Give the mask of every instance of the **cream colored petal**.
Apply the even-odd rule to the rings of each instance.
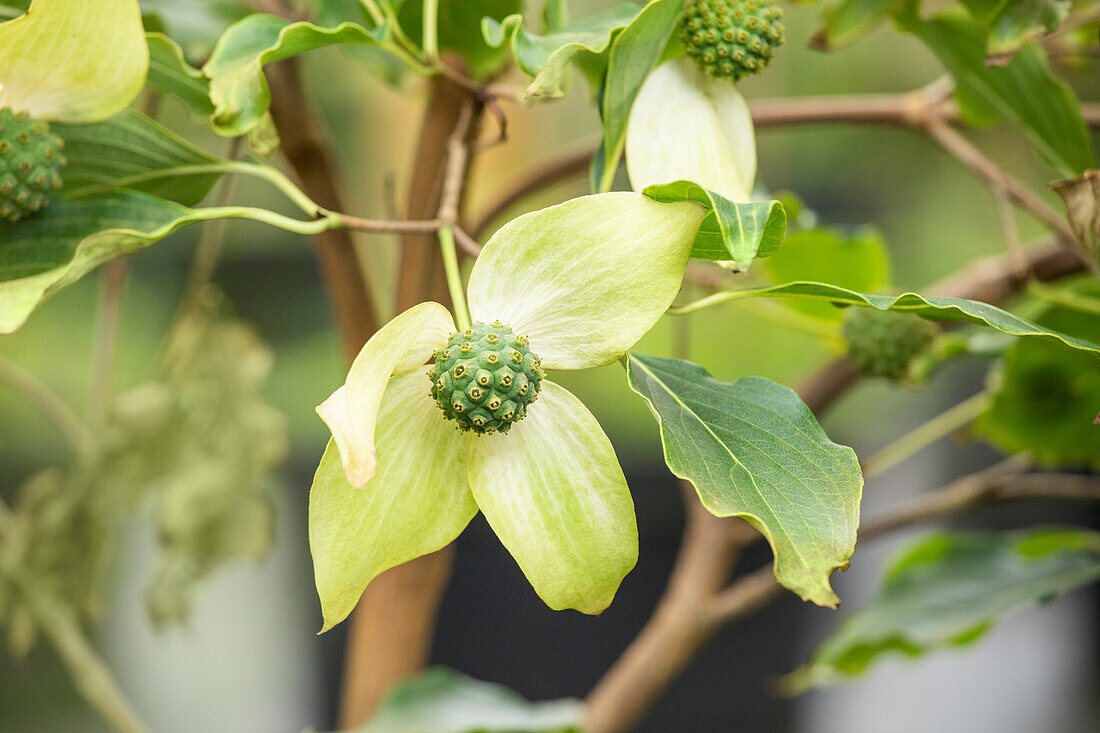
[[[77,123],[100,121],[110,117],[129,105],[143,87],[149,63],[149,57],[138,0],[34,0],[26,14],[0,25],[0,107],[10,107],[39,119]]]
[[[499,320],[530,339],[531,348],[547,368],[576,369],[605,365],[614,362],[653,326],[677,294],[697,230],[705,212],[702,206],[688,202],[662,204],[635,192],[615,192],[582,197],[513,219],[494,234],[474,264],[469,283],[469,305],[475,322]]]
[[[318,408],[317,412],[330,428],[342,459],[347,479],[356,488],[363,487],[376,471],[375,427],[378,411],[391,376],[412,369],[425,363],[436,349],[444,345],[455,328],[449,312],[440,304],[430,302],[417,305],[398,316],[375,334],[362,349],[350,369],[346,383]],[[422,377],[424,394],[429,394],[431,385],[427,377]]]
[[[538,401],[531,406],[527,417],[505,434],[478,437],[473,441],[469,465],[470,486],[480,509],[506,548],[511,553],[540,597],[554,610],[570,608],[597,615],[610,604],[623,578],[636,564],[638,552],[637,526],[632,499],[612,446],[596,420],[576,397],[556,384],[544,380]]]
[[[689,180],[732,201],[745,203],[750,201],[757,165],[754,129],[748,105],[732,83],[710,77],[687,58],[668,60],[653,71],[644,83],[632,108],[626,139],[627,167],[633,189],[640,192],[649,185],[670,183],[679,180]]]
[[[351,612],[369,582],[385,570],[445,546],[458,536],[478,511],[467,484],[466,466],[470,437],[442,419],[440,411],[428,394],[426,372],[419,369],[394,377],[384,395],[378,419],[378,471],[362,490],[355,490],[345,478],[334,442],[330,442],[315,476],[309,502],[309,537],[316,581],[324,619],[324,632],[340,622]]]

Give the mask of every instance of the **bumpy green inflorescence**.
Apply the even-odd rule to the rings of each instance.
[[[775,52],[784,40],[785,29],[781,22],[782,10],[774,6],[772,0],[689,0],[681,16],[679,37],[687,52],[701,68],[714,77],[737,81],[750,74],[762,71],[770,62]]]
[[[938,332],[938,327],[933,323],[911,314],[867,308],[849,307],[841,333],[848,342],[848,358],[863,375],[900,379],[904,377],[914,359],[928,349]]]
[[[539,357],[531,352],[526,337],[515,335],[511,328],[499,322],[488,325],[476,322],[471,328],[453,335],[444,347],[436,351],[434,364],[430,372],[432,383],[431,394],[448,420],[455,419],[459,428],[481,434],[508,431],[512,425],[525,417],[528,406],[536,400],[544,376]]]
[[[62,185],[60,169],[66,162],[61,152],[63,139],[50,132],[47,122],[34,120],[24,113],[14,113],[9,108],[0,109],[0,220],[13,223],[46,207],[51,192]]]

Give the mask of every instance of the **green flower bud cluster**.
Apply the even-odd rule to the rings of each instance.
[[[512,425],[525,417],[528,406],[536,399],[544,376],[539,357],[530,351],[526,337],[515,335],[512,329],[498,321],[490,325],[476,323],[469,329],[453,335],[444,347],[436,351],[434,364],[430,372],[432,383],[431,394],[448,420],[454,419],[462,431],[471,430],[479,435],[508,431]]]
[[[939,330],[935,324],[911,314],[867,308],[853,307],[848,309],[841,333],[848,343],[848,358],[859,371],[866,376],[874,376],[901,379],[907,376],[911,364],[931,346]]]
[[[10,108],[0,109],[0,219],[13,223],[46,207],[51,192],[62,185],[59,170],[67,162],[61,153],[64,140],[50,132],[47,122],[33,120],[25,113],[13,113]]]
[[[750,74],[760,72],[769,64],[774,53],[783,42],[785,31],[781,22],[782,10],[774,6],[772,0],[689,0],[681,16],[679,37],[687,52],[701,68],[712,76],[737,81]]]

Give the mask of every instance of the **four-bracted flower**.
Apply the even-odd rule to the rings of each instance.
[[[611,364],[651,328],[676,296],[704,209],[692,203],[662,204],[636,193],[612,193],[580,198],[512,220],[493,236],[474,264],[467,290],[473,326],[457,332],[448,310],[436,303],[420,303],[379,330],[356,358],[345,384],[317,409],[334,434],[316,475],[310,501],[310,541],[326,630],[346,618],[371,579],[388,568],[444,547],[460,534],[479,509],[544,601],[552,608],[597,613],[605,609],[637,558],[637,528],[631,496],[610,442],[591,413],[567,390],[544,377],[544,370],[583,369]]]

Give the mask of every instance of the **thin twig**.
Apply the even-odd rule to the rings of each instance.
[[[100,292],[94,334],[91,375],[89,382],[87,410],[86,414],[89,428],[94,431],[100,429],[107,420],[113,387],[114,369],[122,299],[128,272],[128,260],[123,257],[109,261],[100,275]]]
[[[372,220],[339,213],[333,213],[340,225],[351,230],[369,233],[436,233],[445,222],[438,219],[422,220]]]
[[[94,435],[90,429],[71,407],[46,385],[34,375],[0,353],[0,384],[5,384],[25,397],[61,433],[79,456],[86,457],[92,453],[95,443]]]

